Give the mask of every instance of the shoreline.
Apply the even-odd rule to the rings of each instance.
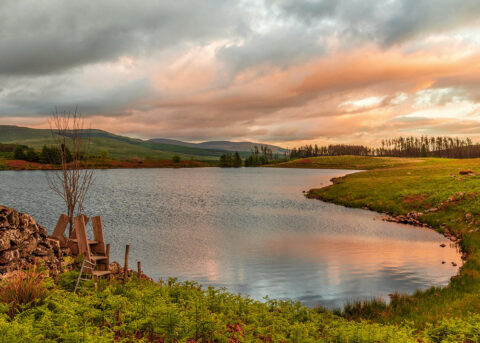
[[[464,264],[470,256],[470,254],[462,248],[462,243],[463,238],[452,233],[448,228],[444,228],[440,231],[433,227],[421,221],[421,217],[425,214],[422,212],[412,211],[405,214],[395,215],[391,213],[378,211],[367,206],[361,207],[350,206],[347,204],[338,203],[314,194],[315,191],[321,190],[340,182],[344,177],[362,172],[366,172],[366,170],[360,170],[350,173],[330,179],[330,184],[324,186],[320,188],[313,188],[308,190],[307,192],[303,191],[304,196],[309,199],[317,200],[349,208],[360,208],[364,210],[370,211],[382,216],[382,221],[390,222],[429,229],[443,236],[452,242],[459,250],[463,263]],[[433,213],[439,209],[427,209],[427,212]],[[460,267],[458,273],[451,277],[454,278],[460,274]],[[314,168],[318,170],[322,168]],[[326,168],[324,169],[328,170],[331,168]]]
[[[441,231],[426,223],[421,221],[421,217],[425,214],[421,212],[414,211],[403,214],[397,215],[387,212],[378,211],[367,206],[362,207],[350,206],[348,204],[340,203],[327,199],[313,193],[316,191],[324,189],[333,185],[340,179],[345,177],[345,176],[354,174],[365,171],[359,171],[353,173],[331,179],[331,184],[325,186],[320,188],[313,188],[303,194],[307,197],[305,198],[317,200],[349,208],[361,208],[361,209],[373,212],[382,216],[382,221],[390,222],[412,226],[426,228],[432,230],[448,239],[453,243],[455,243],[461,252],[462,260],[465,262],[470,255],[467,251],[465,251],[461,245],[463,238],[462,236],[456,235],[446,228]]]
[[[332,179],[332,184],[312,189],[305,193],[305,197],[348,207],[370,210],[382,215],[382,220],[426,228],[439,233],[456,246],[461,255],[462,263],[456,275],[452,276],[448,284],[442,288],[435,287],[409,295],[395,295],[394,305],[390,304],[380,309],[374,301],[357,302],[343,312],[343,316],[348,319],[359,320],[370,319],[383,323],[398,323],[405,320],[412,320],[420,327],[442,319],[441,313],[448,313],[448,318],[464,318],[470,313],[477,313],[480,303],[478,296],[480,289],[480,214],[475,210],[479,208],[480,176],[477,172],[470,172],[465,176],[464,170],[480,170],[480,159],[427,159],[423,162],[358,172]]]
[[[215,166],[214,164],[202,161],[193,161],[185,160],[178,162],[174,162],[170,160],[156,160],[148,161],[131,159],[133,160],[119,160],[97,161],[92,161],[87,165],[88,169],[139,169],[162,168],[202,168]],[[22,160],[0,160],[0,171],[11,171],[40,170],[61,170],[61,167],[57,165],[47,164],[43,164],[35,162],[30,162]]]

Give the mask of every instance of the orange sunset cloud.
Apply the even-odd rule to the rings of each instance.
[[[442,0],[435,12],[427,4],[419,3],[418,9],[424,16],[401,12],[402,0],[392,1],[394,12],[374,1],[365,6],[371,12],[364,18],[353,17],[346,2],[332,3],[329,12],[320,6],[303,7],[305,0],[252,3],[248,7],[229,2],[211,11],[207,4],[193,12],[188,3],[179,2],[172,16],[187,16],[191,21],[180,28],[175,21],[145,25],[152,14],[138,6],[122,31],[121,38],[109,35],[113,22],[102,22],[76,33],[82,40],[76,48],[78,55],[72,57],[70,43],[56,36],[61,21],[34,33],[43,45],[38,47],[37,56],[46,56],[29,62],[25,49],[32,46],[30,39],[20,35],[0,43],[0,49],[10,52],[0,64],[0,123],[47,127],[47,119],[54,107],[64,108],[79,107],[93,127],[142,138],[164,137],[195,141],[218,139],[259,141],[289,147],[305,143],[320,144],[342,142],[377,144],[384,136],[434,134],[479,136],[480,126],[480,22],[474,14],[480,12],[480,5],[469,0],[459,6]],[[18,22],[30,22],[14,3],[8,3]],[[114,8],[111,15],[116,19],[124,18],[128,9]],[[0,32],[14,32],[11,20],[0,23]],[[56,12],[68,11],[68,5],[57,4]],[[443,14],[444,26],[437,25],[436,16]],[[29,14],[39,20],[44,13],[40,11]],[[166,13],[173,9],[159,7],[154,9]],[[94,37],[109,49],[95,45]],[[56,39],[62,48],[49,44]]]

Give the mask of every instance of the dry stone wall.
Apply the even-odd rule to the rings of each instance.
[[[49,238],[46,229],[42,226],[37,224],[35,220],[29,215],[17,211],[6,206],[0,205],[0,274],[5,274],[20,268],[25,269],[32,267],[37,264],[42,263],[50,270],[51,274],[55,275],[60,272],[64,253],[58,241]]]

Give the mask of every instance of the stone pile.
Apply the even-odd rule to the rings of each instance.
[[[61,265],[64,254],[69,254],[68,249],[61,248],[59,242],[49,238],[46,229],[42,226],[38,225],[34,219],[29,215],[22,213],[10,208],[0,205],[0,274],[5,274],[20,268],[27,269],[32,267],[41,263],[49,270],[52,275],[58,274],[61,270]]]
[[[428,227],[428,225],[424,223],[423,224],[419,218],[424,214],[421,212],[413,211],[404,215],[393,216],[389,216],[383,219],[386,221],[399,223],[412,225],[417,226]]]

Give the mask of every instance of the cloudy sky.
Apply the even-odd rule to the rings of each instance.
[[[194,141],[218,139],[261,141],[289,147],[305,143],[332,143],[341,142],[376,144],[381,138],[409,134],[447,135],[480,137],[480,0],[470,0],[160,0],[75,0],[0,0],[0,123],[46,128],[48,117],[55,107],[67,110],[77,106],[93,127],[140,138],[163,137]]]

